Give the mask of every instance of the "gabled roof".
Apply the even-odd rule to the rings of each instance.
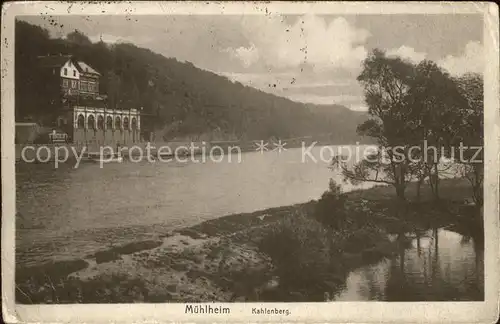
[[[39,56],[39,65],[42,67],[62,67],[68,60],[72,59],[72,56],[68,55],[52,55],[50,56]]]
[[[93,74],[101,76],[99,72],[98,72],[88,64],[82,61],[76,61],[72,55],[50,55],[48,56],[39,56],[39,66],[42,67],[54,68],[55,67],[62,67],[68,60],[72,60],[75,66],[80,72]]]
[[[98,75],[100,75],[100,73],[98,72],[89,65],[86,63],[82,61],[78,61],[76,65],[80,72],[88,73]]]

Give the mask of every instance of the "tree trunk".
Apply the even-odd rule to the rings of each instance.
[[[482,165],[478,167],[477,165],[473,165],[474,175],[473,194],[473,198],[475,203],[478,208],[481,208],[483,205],[483,178],[482,174],[483,170],[483,165]]]
[[[403,184],[397,184],[395,185],[397,197],[400,200],[404,201],[406,200],[405,195],[405,188]]]
[[[438,164],[436,163],[434,164],[435,182],[435,189],[434,193],[435,197],[434,197],[436,201],[440,200],[439,193],[439,177]]]
[[[473,198],[474,202],[478,208],[481,208],[483,205],[483,201],[482,194],[483,196],[482,189],[483,191],[482,186],[478,185],[475,185],[473,189]]]
[[[429,186],[431,190],[434,200],[438,200],[438,182],[436,174],[431,171],[431,172],[429,175]]]
[[[421,255],[421,238],[420,231],[418,230],[416,231],[417,247],[417,253],[420,258]]]
[[[421,198],[421,187],[424,181],[424,178],[422,177],[418,180],[417,184],[416,199],[417,202],[420,202]]]

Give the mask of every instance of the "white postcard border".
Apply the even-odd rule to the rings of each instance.
[[[4,317],[7,322],[61,323],[66,322],[268,322],[364,322],[395,322],[399,323],[422,322],[457,323],[494,322],[498,313],[499,292],[499,140],[500,136],[499,93],[499,61],[498,6],[493,3],[410,2],[406,3],[377,2],[297,3],[271,2],[226,2],[219,3],[189,2],[134,2],[114,3],[110,2],[94,3],[31,2],[27,3],[5,3],[2,8],[2,63],[2,107],[1,111],[2,157],[2,280],[2,304]],[[484,75],[485,93],[485,155],[486,159],[484,212],[485,220],[485,302],[343,302],[321,303],[215,303],[209,305],[229,307],[231,311],[230,315],[185,314],[185,304],[126,304],[16,305],[14,299],[15,214],[14,91],[14,20],[17,15],[107,15],[111,14],[130,15],[207,14],[302,14],[308,12],[331,14],[424,14],[479,13],[484,15],[484,44],[487,65]],[[269,315],[252,315],[251,308],[263,306],[270,308],[288,308],[291,312],[291,316]]]

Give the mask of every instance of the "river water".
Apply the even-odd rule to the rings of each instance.
[[[53,164],[16,164],[16,171],[16,261],[18,265],[34,265],[48,260],[75,259],[116,244],[153,237],[171,230],[196,224],[206,220],[230,214],[248,212],[309,201],[320,197],[327,188],[330,177],[341,183],[341,176],[328,169],[328,163],[321,160],[321,149],[317,147],[311,151],[316,161],[303,156],[301,149],[290,149],[280,152],[256,152],[242,153],[240,163],[236,156],[221,156],[222,162],[211,161],[199,162],[129,162],[107,164],[102,168],[97,164],[82,164],[77,168],[73,168],[73,164],[64,164],[55,169]],[[477,259],[482,257],[472,248],[473,242],[464,242],[459,234],[439,230],[439,249],[425,253],[427,238],[420,238],[420,255],[411,248],[400,258],[385,261],[374,266],[360,269],[351,273],[346,284],[346,289],[336,297],[340,300],[392,299],[387,290],[397,273],[407,281],[419,287],[435,284],[434,275],[440,278],[449,276],[451,285],[455,285],[453,279],[457,275],[459,281],[466,277],[472,279]],[[344,190],[353,190],[352,186],[344,184]],[[433,261],[438,254],[438,261]]]
[[[17,233],[18,263],[35,263],[47,260],[81,257],[110,245],[139,239],[170,230],[193,225],[209,219],[231,214],[257,211],[267,208],[295,204],[319,198],[326,189],[330,178],[342,179],[328,168],[328,162],[320,160],[321,152],[319,147],[312,151],[316,161],[309,158],[302,160],[301,149],[289,149],[280,153],[276,151],[242,153],[240,162],[235,154],[215,157],[223,162],[212,161],[208,156],[205,162],[176,161],[151,163],[146,160],[136,163],[129,161],[106,164],[101,168],[99,164],[80,164],[78,168],[73,168],[74,164],[61,164],[56,170],[53,164],[16,164],[17,212],[16,223]],[[354,187],[346,185],[344,189],[349,190]],[[196,161],[201,161],[201,157],[194,157]],[[328,159],[327,151],[323,156]]]

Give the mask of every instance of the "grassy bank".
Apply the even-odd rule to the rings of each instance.
[[[325,293],[332,295],[343,287],[348,272],[363,265],[377,262],[396,253],[401,246],[410,243],[405,239],[390,241],[387,234],[411,232],[438,226],[454,226],[456,231],[483,233],[477,225],[476,209],[462,205],[463,199],[470,196],[467,184],[459,180],[442,180],[443,200],[438,204],[431,203],[430,191],[422,190],[422,203],[410,202],[403,205],[394,203],[393,187],[379,187],[342,194],[330,189],[320,200],[296,205],[269,209],[252,213],[232,215],[210,220],[194,226],[169,233],[160,239],[135,242],[95,253],[83,259],[62,261],[16,270],[16,298],[20,303],[167,302],[227,301],[319,301],[325,299]],[[409,198],[414,197],[415,188],[410,186],[407,191]]]

